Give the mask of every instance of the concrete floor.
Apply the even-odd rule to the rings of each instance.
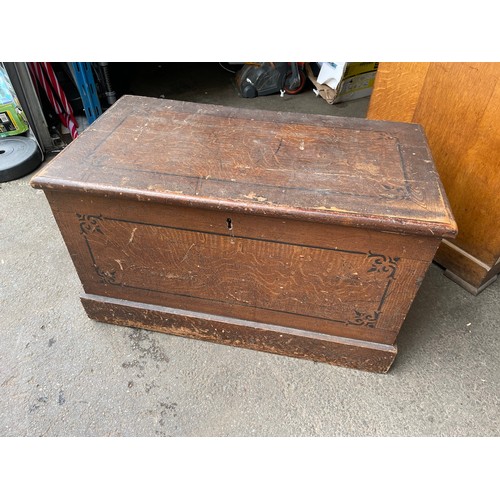
[[[78,298],[82,289],[43,192],[28,187],[30,176],[0,185],[0,436],[499,436],[500,334],[500,279],[476,298],[443,276],[442,269],[432,264],[399,335],[399,354],[389,374],[379,375],[318,363],[94,322],[87,318]],[[260,108],[365,117],[368,99],[332,107],[309,91],[297,96],[275,96],[244,100],[235,95],[230,74],[221,70],[219,86],[209,83],[202,92],[184,87],[176,94],[174,84],[160,78],[147,88],[140,78],[127,90],[142,94]]]

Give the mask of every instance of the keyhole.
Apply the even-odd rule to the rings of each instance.
[[[226,221],[228,230],[232,231],[231,230],[233,229],[232,220],[231,218],[227,218],[227,220]]]

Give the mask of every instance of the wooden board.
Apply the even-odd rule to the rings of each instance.
[[[370,100],[368,114],[369,118],[375,120],[387,120],[399,122],[406,122],[410,123],[415,121],[414,115],[418,105],[429,67],[430,63],[381,63],[378,68],[374,88]]]
[[[491,270],[500,258],[500,204],[497,199],[500,188],[500,74],[500,63],[384,63],[380,65],[368,113],[369,119],[387,119],[420,123],[424,129],[459,228],[458,238],[453,243],[459,250],[455,252],[448,247],[441,247],[437,255],[438,261],[476,287],[480,286],[482,281],[491,279]],[[474,259],[480,261],[485,271],[478,281],[478,270]],[[474,257],[464,267],[464,252]]]
[[[82,302],[89,317],[98,321],[131,327],[142,328],[185,337],[294,357],[373,372],[384,373],[390,369],[397,353],[397,347],[330,336],[310,332],[235,319],[229,320],[225,317],[163,307],[152,307],[146,304],[106,298],[89,295],[83,295]]]

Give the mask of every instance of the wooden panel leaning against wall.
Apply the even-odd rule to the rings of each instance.
[[[444,239],[434,260],[446,269],[445,274],[472,293],[477,294],[494,281],[500,271],[500,204],[498,200],[500,188],[500,63],[380,63],[367,117],[373,120],[388,120],[419,123],[423,126],[439,173],[443,183],[458,225],[458,237],[452,242]]]

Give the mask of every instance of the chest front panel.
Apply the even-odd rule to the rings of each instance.
[[[397,235],[366,230],[224,212],[219,212],[92,197],[83,197],[52,193],[54,212],[87,293],[101,295],[255,321],[259,321],[377,342],[393,342],[430,261],[436,243],[423,237]]]

